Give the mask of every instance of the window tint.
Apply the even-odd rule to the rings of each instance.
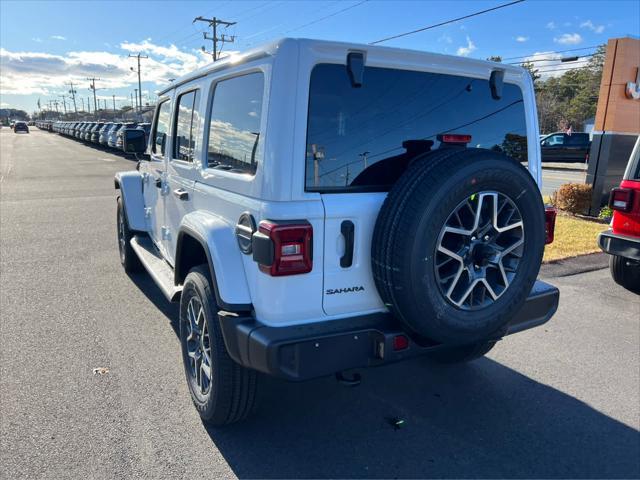
[[[559,135],[555,135],[551,136],[544,140],[544,144],[547,146],[550,146],[563,145],[564,141],[564,135],[562,134],[557,134]]]
[[[219,82],[216,86],[212,102],[209,131],[208,158],[208,167],[213,168],[251,174],[255,173],[258,160],[257,155],[260,132],[261,113],[264,84],[264,78],[262,73],[254,73]]]
[[[197,105],[199,97],[199,90],[195,90],[184,94],[178,97],[174,134],[173,150],[173,158],[185,161],[193,161],[194,152],[196,147],[197,130],[199,123],[199,119],[197,111]]]
[[[582,133],[574,133],[570,135],[567,134],[565,138],[565,145],[579,145],[583,146],[589,143],[589,139],[588,134]]]
[[[448,133],[467,134],[473,137],[468,147],[485,148],[503,152],[523,163],[527,162],[527,144],[525,116],[521,89],[512,84],[504,84],[502,99],[492,99],[489,81],[449,75],[372,67],[365,67],[362,87],[353,89],[345,65],[321,64],[315,67],[311,74],[306,153],[306,189],[313,191],[339,191],[363,189],[385,191],[396,181],[416,155],[439,147],[437,134]]]
[[[152,150],[155,153],[165,154],[166,140],[169,131],[170,119],[170,101],[166,100],[159,105],[153,137],[154,141]]]

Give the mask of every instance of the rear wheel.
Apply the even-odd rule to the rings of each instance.
[[[609,260],[610,264],[610,270],[612,277],[616,283],[620,285],[626,289],[635,293],[640,293],[640,263],[623,257],[612,255]]]
[[[192,269],[186,277],[181,297],[179,334],[181,342],[185,374],[193,402],[203,421],[216,426],[237,422],[247,417],[253,410],[256,398],[257,382],[257,373],[239,365],[230,358],[227,352],[217,316],[218,308],[214,301],[208,269],[205,264]]]

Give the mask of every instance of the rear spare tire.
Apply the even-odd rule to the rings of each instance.
[[[528,171],[515,160],[500,153],[481,149],[442,149],[426,155],[413,163],[389,193],[382,207],[375,226],[372,249],[372,265],[375,282],[383,301],[410,332],[443,343],[466,344],[502,335],[507,324],[522,306],[533,286],[540,267],[544,246],[544,208],[538,187]]]

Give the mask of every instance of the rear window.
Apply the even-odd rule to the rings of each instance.
[[[492,99],[489,81],[449,75],[372,67],[365,67],[362,88],[352,88],[345,65],[321,64],[314,68],[311,75],[307,135],[306,164],[306,190],[326,192],[365,191],[387,191],[405,170],[411,160],[417,155],[439,147],[437,135],[445,133],[465,134],[473,136],[467,147],[484,148],[504,152],[523,163],[527,163],[527,145],[525,115],[521,89],[514,84],[504,84],[501,100]]]

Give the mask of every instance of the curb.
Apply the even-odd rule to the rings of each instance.
[[[559,260],[543,264],[540,270],[540,276],[544,278],[553,278],[564,277],[608,268],[609,262],[609,256],[601,252],[597,252]]]

